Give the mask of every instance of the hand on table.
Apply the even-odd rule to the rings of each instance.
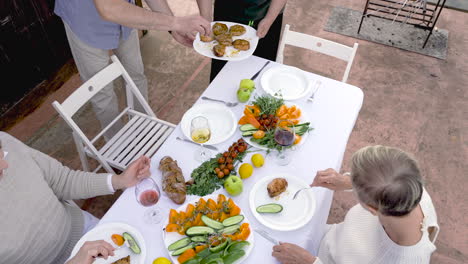
[[[269,30],[273,22],[273,20],[269,19],[266,17],[260,21],[258,26],[257,29],[257,35],[260,39],[261,38],[265,37]]]
[[[141,179],[146,178],[150,176],[150,160],[147,156],[143,156],[130,163],[126,170],[119,175],[114,175],[112,178],[112,184],[115,190],[119,189],[126,188],[136,185]]]
[[[176,31],[180,33],[180,34],[184,34],[189,35],[195,33],[193,32],[198,32],[202,35],[210,35],[211,33],[211,27],[210,22],[209,22],[204,18],[200,16],[196,15],[193,16],[177,17],[176,16],[176,20],[173,31]]]
[[[188,34],[180,33],[176,31],[172,31],[172,35],[175,40],[184,46],[192,48],[193,46],[193,42],[195,38],[192,34]]]
[[[323,187],[336,191],[340,191],[345,190],[352,189],[351,179],[350,176],[341,175],[333,169],[330,168],[322,171],[318,171],[315,178],[313,182],[310,186]]]
[[[276,258],[280,262],[283,264],[310,264],[315,263],[316,257],[311,254],[306,250],[294,244],[280,242],[280,245],[273,246],[273,251],[272,256]]]
[[[111,244],[102,240],[92,241],[85,242],[74,257],[69,260],[66,264],[91,264],[94,262],[94,258],[99,257],[106,259],[110,256],[114,256],[114,249]]]

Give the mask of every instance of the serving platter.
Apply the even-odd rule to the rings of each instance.
[[[293,175],[286,173],[280,173],[278,174],[272,175],[259,179],[251,190],[249,196],[249,204],[253,215],[263,225],[274,230],[283,231],[289,231],[298,229],[306,225],[312,218],[314,214],[316,205],[313,192],[309,191],[304,191],[300,193],[296,200],[293,200],[294,193],[299,189],[309,187],[309,185],[303,180]],[[274,178],[284,178],[288,182],[288,186],[285,192],[276,197],[272,198],[268,195],[267,186]],[[256,207],[263,205],[273,203],[283,205],[283,209],[280,213],[272,214],[261,214],[256,211]]]
[[[173,243],[185,237],[185,235],[182,235],[176,232],[167,232],[165,227],[162,232],[164,244],[166,249]],[[241,258],[231,264],[239,264],[246,260],[252,251],[254,244],[254,235],[252,231],[246,241],[250,243],[245,249],[245,255]],[[218,195],[216,194],[212,194],[206,196],[195,198],[187,203],[187,202],[174,210],[179,211],[186,211],[188,204],[195,205],[198,200],[202,198],[208,201],[208,199],[212,199],[216,202]],[[170,257],[173,264],[179,263],[177,259],[179,256],[172,256],[169,251],[168,254]],[[244,216],[242,223],[247,223],[252,226],[241,208],[240,214]],[[167,218],[163,226],[167,226],[169,223],[169,219]]]
[[[227,107],[223,105],[215,103],[202,103],[196,105],[188,110],[184,115],[181,121],[181,129],[185,137],[190,140],[193,141],[191,137],[191,122],[195,117],[200,116],[205,117],[208,121],[210,127],[211,135],[210,139],[203,145],[209,145],[218,144],[223,142],[230,138],[235,132],[237,127],[237,119],[232,111]]]
[[[210,23],[212,27],[217,22],[225,24],[229,27],[228,28],[234,25],[243,25],[246,29],[246,33],[240,36],[233,36],[233,40],[240,39],[244,39],[250,42],[250,49],[245,51],[238,50],[231,46],[226,47],[226,53],[223,57],[219,57],[215,56],[213,52],[213,48],[218,42],[214,40],[210,42],[202,42],[200,39],[200,33],[197,33],[193,44],[194,49],[200,54],[207,57],[220,60],[231,61],[237,61],[246,59],[251,56],[254,52],[258,44],[259,38],[257,35],[257,31],[252,27],[239,23],[230,22],[224,21],[215,21]]]
[[[130,256],[131,263],[135,263],[144,264],[147,252],[146,244],[144,239],[141,233],[136,229],[128,224],[116,222],[117,223],[107,223],[99,225],[87,232],[76,244],[72,251],[70,258],[76,255],[79,250],[85,242],[90,241],[103,240],[111,244],[116,249],[114,252],[115,256],[109,256],[107,260],[103,258],[96,258],[93,264],[109,264],[114,262],[120,259],[125,257]],[[127,246],[123,246],[119,249],[112,241],[111,236],[114,234],[119,234],[121,235],[125,232],[130,233],[136,241],[141,250],[141,254],[136,254],[131,251]]]

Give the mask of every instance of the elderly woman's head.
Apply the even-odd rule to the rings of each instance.
[[[399,149],[390,147],[380,146],[370,146],[361,149],[354,154],[352,158],[352,183],[360,202],[387,216],[403,216],[409,213],[419,204],[423,190],[422,178],[416,161],[410,155]]]

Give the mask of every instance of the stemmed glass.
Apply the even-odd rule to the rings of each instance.
[[[290,155],[286,152],[290,146],[292,146],[295,140],[295,136],[294,125],[290,120],[280,120],[275,130],[274,137],[276,143],[282,147],[281,151],[279,151],[276,160],[278,165],[284,166],[290,163],[291,159]]]
[[[194,118],[191,122],[191,137],[194,142],[199,143],[201,147],[195,152],[195,160],[202,162],[208,160],[211,155],[210,151],[203,147],[203,143],[209,141],[211,135],[211,131],[209,126],[208,119],[202,116],[199,116]]]
[[[161,213],[157,208],[152,206],[156,205],[159,200],[160,196],[160,191],[159,187],[156,183],[152,178],[145,178],[138,183],[135,188],[135,193],[137,201],[143,206],[152,208],[147,209],[144,215],[144,221],[148,224],[156,224],[160,223],[161,219]]]

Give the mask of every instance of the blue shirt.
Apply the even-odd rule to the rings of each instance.
[[[99,14],[96,8],[93,0],[56,0],[54,12],[63,19],[64,22],[68,24],[77,37],[84,42],[89,45],[96,48],[110,50],[118,47],[120,38],[127,39],[133,29],[114,23],[103,20]],[[133,4],[135,0],[125,0]]]

